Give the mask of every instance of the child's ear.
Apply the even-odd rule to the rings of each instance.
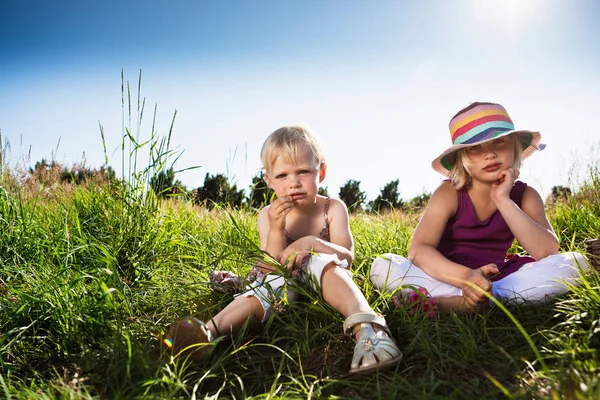
[[[265,172],[263,175],[263,179],[266,183],[268,187],[272,189],[271,183],[271,179],[269,174]]]
[[[323,162],[324,163],[321,163],[319,170],[319,183],[320,183],[325,179],[326,175],[327,164]]]

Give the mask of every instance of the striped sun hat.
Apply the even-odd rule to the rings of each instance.
[[[537,150],[545,149],[545,144],[540,143],[541,133],[527,130],[515,130],[513,122],[504,107],[497,103],[474,102],[458,112],[451,120],[449,124],[452,146],[432,161],[432,168],[447,177],[456,159],[456,150],[487,142],[513,133],[517,135],[521,142],[524,150],[522,157],[524,159],[532,154]]]

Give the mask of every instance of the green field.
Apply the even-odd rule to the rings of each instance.
[[[159,340],[171,320],[189,314],[205,320],[225,306],[233,295],[215,293],[208,285],[208,273],[215,268],[245,274],[259,253],[255,210],[203,209],[182,198],[160,200],[145,189],[145,172],[129,182],[91,178],[80,184],[59,184],[43,174],[30,173],[24,178],[4,167],[0,195],[0,396],[8,399],[153,398],[454,398],[458,399],[513,398],[599,398],[600,280],[597,272],[590,272],[572,292],[547,304],[492,309],[480,315],[427,319],[424,314],[393,308],[389,296],[380,294],[364,279],[375,256],[386,251],[405,255],[420,211],[384,215],[354,214],[350,221],[356,244],[354,270],[358,283],[373,306],[385,315],[405,358],[395,370],[356,377],[347,376],[354,342],[342,334],[342,318],[311,292],[268,321],[263,331],[248,331],[234,339],[221,339],[210,361],[199,365],[176,363],[164,352]],[[549,217],[562,242],[562,250],[585,251],[584,239],[600,237],[600,179],[597,166],[591,165],[588,177],[567,197],[547,203]]]

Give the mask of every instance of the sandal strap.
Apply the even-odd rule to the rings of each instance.
[[[217,337],[219,337],[223,336],[220,332],[215,322],[214,323],[214,319],[212,319],[208,322],[212,322],[212,324],[216,332]],[[211,332],[206,325],[204,325],[207,332],[209,336],[209,340],[212,341],[213,341],[214,338]]]
[[[207,325],[203,321],[199,320],[198,321],[202,328],[204,328],[205,331],[207,335],[208,341],[209,343],[214,341],[214,337],[211,331],[209,330]],[[213,325],[217,331],[218,333],[218,329],[216,327],[213,320]]]
[[[348,335],[352,336],[352,328],[356,325],[364,323],[375,324],[379,325],[389,336],[392,336],[390,331],[385,320],[382,316],[374,314],[366,313],[357,313],[350,316],[345,320],[343,325],[344,333]]]

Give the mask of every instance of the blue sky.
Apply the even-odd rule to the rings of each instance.
[[[140,138],[149,137],[153,105],[158,107],[156,130],[166,136],[175,109],[177,113],[172,142],[182,154],[176,167],[201,166],[178,176],[190,189],[201,186],[206,173],[225,173],[243,189],[260,168],[259,153],[263,138],[283,124],[308,123],[323,139],[330,168],[324,184],[334,196],[348,179],[358,180],[372,200],[389,181],[399,179],[401,196],[407,199],[436,188],[442,178],[430,169],[430,161],[451,144],[447,124],[456,111],[472,101],[492,101],[504,104],[518,128],[541,131],[548,148],[525,161],[521,178],[547,196],[553,185],[566,185],[581,176],[588,163],[598,160],[600,101],[600,3],[594,0],[410,1],[307,0],[303,1],[186,1],[0,0],[0,130],[10,145],[11,164],[30,162],[52,157],[69,166],[85,157],[87,164],[97,168],[105,161],[98,123],[103,123],[111,165],[119,171],[122,128],[121,107],[121,68],[135,89],[140,68],[143,72],[142,92],[147,104]]]

